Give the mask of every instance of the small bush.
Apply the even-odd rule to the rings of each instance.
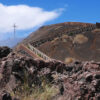
[[[82,44],[87,42],[88,40],[88,38],[82,34],[79,34],[75,36],[74,39],[74,43]]]
[[[94,30],[92,31],[94,32],[100,32],[100,29],[96,29]]]
[[[73,36],[74,34],[72,31],[69,35],[69,36]]]
[[[56,38],[55,39],[50,42],[55,45],[55,43],[57,43],[60,39],[58,37]]]
[[[21,100],[51,100],[52,97],[59,93],[59,89],[56,88],[50,84],[44,84],[46,85],[41,88],[38,87],[34,88],[33,89],[33,90],[26,86],[23,86],[22,89],[24,91],[19,92],[21,91],[17,91],[16,93],[17,97]],[[30,92],[30,90],[31,90],[31,91]],[[13,94],[13,96],[14,96],[14,95]]]
[[[74,60],[75,62],[75,59],[71,57],[69,57],[65,59],[65,64],[69,64],[73,62]]]
[[[66,39],[70,37],[68,35],[64,35],[63,34],[62,39]]]
[[[41,57],[41,54],[36,54],[40,57]]]
[[[68,35],[64,35],[63,34],[62,39],[63,42],[67,42],[67,39],[70,37]]]
[[[60,39],[58,38],[53,38],[55,39],[51,41],[53,42],[58,41]]]

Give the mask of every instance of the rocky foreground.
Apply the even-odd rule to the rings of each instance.
[[[28,90],[29,89],[29,93],[26,94],[27,97],[33,93],[32,91],[36,89],[37,88],[41,88],[42,91],[43,87],[43,83],[47,84],[51,84],[52,86],[56,86],[56,88],[52,88],[55,90],[57,87],[58,91],[58,92],[47,100],[100,100],[100,62],[93,62],[95,61],[88,62],[84,62],[76,61],[71,64],[67,65],[62,62],[54,60],[47,62],[37,59],[33,59],[25,56],[21,56],[17,54],[12,52],[8,55],[7,53],[6,57],[2,57],[3,54],[0,51],[0,55],[2,59],[0,59],[0,100],[26,100],[21,97],[20,97],[23,93],[22,88],[20,88],[26,84],[27,84],[28,88],[28,89],[24,90],[24,92]],[[42,100],[42,98],[37,99],[35,98],[27,99],[28,100]],[[18,93],[19,90],[20,95],[16,94]]]

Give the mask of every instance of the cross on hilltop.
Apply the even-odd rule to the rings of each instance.
[[[16,26],[17,28],[16,24],[13,25],[14,31],[14,40],[16,36]]]

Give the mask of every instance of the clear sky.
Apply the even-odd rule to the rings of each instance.
[[[11,37],[13,28],[10,29],[11,25],[12,25],[15,23],[16,23],[18,27],[17,34],[18,37],[24,37],[28,35],[36,29],[42,25],[55,24],[55,23],[68,22],[84,22],[93,23],[100,22],[100,12],[99,14],[100,8],[100,0],[0,0],[0,5],[1,3],[0,10],[0,20],[1,18],[0,27],[0,35],[1,39],[0,40],[10,37]],[[6,9],[7,7],[7,11]],[[15,20],[17,21],[14,21]]]

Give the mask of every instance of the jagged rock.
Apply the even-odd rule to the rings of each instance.
[[[7,91],[3,91],[1,92],[0,93],[0,100],[12,100],[12,98],[10,94],[11,93],[5,92]]]
[[[64,87],[62,83],[61,82],[59,87],[60,89],[60,94],[63,95],[64,93]]]
[[[0,58],[6,57],[12,50],[9,48],[5,46],[6,47],[0,47]]]
[[[91,82],[93,78],[92,74],[88,74],[86,77],[86,81],[89,82]]]
[[[12,99],[9,93],[7,93],[3,95],[2,100],[12,100]]]
[[[99,100],[100,96],[100,62],[79,62],[81,61],[74,62],[71,64],[67,65],[62,62],[54,60],[46,62],[41,60],[29,58],[30,57],[20,56],[15,53],[11,53],[6,57],[1,59],[0,62],[0,96],[3,89],[7,89],[8,90],[9,88],[9,86],[12,91],[16,91],[16,88],[23,84],[25,81],[25,79],[29,79],[27,81],[30,88],[32,87],[32,84],[41,87],[42,82],[41,77],[45,77],[47,81],[47,82],[51,82],[52,84],[60,86],[59,91],[60,94],[58,95],[56,100],[67,100],[65,99],[72,100]],[[9,98],[10,94],[5,94],[4,97],[8,96]],[[55,78],[54,76],[53,78],[53,74],[57,77]],[[0,98],[0,100],[4,100],[2,99]]]

